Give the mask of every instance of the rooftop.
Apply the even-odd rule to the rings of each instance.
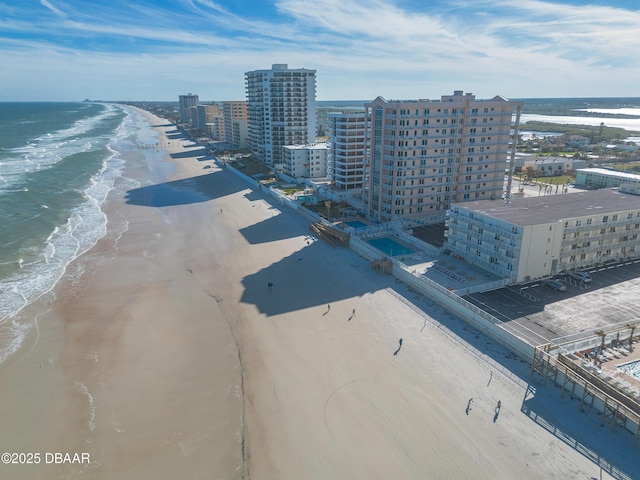
[[[529,158],[525,158],[525,162],[530,163],[545,164],[549,164],[564,163],[569,161],[572,159],[565,157],[557,157],[541,157]]]
[[[310,150],[329,150],[329,145],[324,142],[319,142],[317,143],[308,144],[286,145],[283,146],[284,149],[295,150],[303,150],[301,149]]]
[[[508,204],[501,200],[486,200],[475,202],[467,202],[455,204],[455,207],[464,208],[497,218],[515,225],[530,226],[563,221],[567,219],[592,216],[598,216],[633,210],[640,210],[640,196],[621,192],[616,189],[601,189],[592,191],[534,197],[514,198]]]
[[[624,172],[618,171],[602,168],[586,168],[582,169],[575,170],[578,172],[585,173],[591,173],[609,176],[619,178],[625,178],[629,179],[640,180],[640,175]]]

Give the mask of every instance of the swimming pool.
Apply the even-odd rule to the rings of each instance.
[[[617,366],[618,369],[625,373],[634,377],[635,378],[640,380],[640,360],[635,361],[631,362],[621,365]]]
[[[349,226],[357,229],[358,228],[362,228],[368,226],[366,223],[356,220],[352,221],[346,221],[345,224]]]
[[[380,237],[367,240],[367,242],[377,249],[381,251],[390,257],[411,254],[417,251],[405,245],[400,243],[394,239],[389,237]]]

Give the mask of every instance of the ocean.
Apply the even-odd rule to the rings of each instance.
[[[73,261],[94,246],[107,232],[107,218],[104,209],[110,193],[124,195],[126,191],[139,186],[139,182],[123,174],[127,162],[148,161],[150,155],[136,146],[155,144],[155,134],[144,117],[136,110],[118,105],[93,103],[0,103],[0,364],[10,358],[31,335],[37,335],[37,316],[55,299],[53,287],[64,276],[73,285],[87,268],[86,263]],[[119,224],[109,225],[109,230],[120,236],[126,229],[126,219]]]

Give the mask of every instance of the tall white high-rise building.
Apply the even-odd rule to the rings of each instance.
[[[316,71],[307,69],[289,69],[287,64],[273,64],[271,70],[256,70],[245,73],[245,78],[248,107],[249,146],[255,160],[272,165],[282,162],[282,147],[286,145],[303,145],[315,142],[316,119]]]
[[[329,125],[331,169],[331,174],[335,187],[340,190],[361,189],[364,185],[364,168],[365,134],[366,116],[364,111],[358,111],[331,113],[327,114]]]
[[[191,112],[190,108],[199,105],[199,96],[190,93],[186,95],[179,95],[179,103],[180,123],[191,123]]]
[[[413,225],[435,223],[444,220],[446,212],[454,202],[500,199],[503,195],[512,131],[517,131],[517,123],[523,103],[511,101],[499,96],[486,100],[476,100],[473,94],[455,91],[453,95],[443,95],[440,100],[418,100],[388,101],[381,97],[365,105],[367,117],[365,164],[368,169],[368,213],[374,219],[384,222],[400,220]]]

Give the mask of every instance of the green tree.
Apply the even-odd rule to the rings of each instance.
[[[533,180],[534,177],[536,173],[536,169],[534,167],[530,166],[529,166],[527,167],[526,168],[526,174],[527,178],[529,181]]]

